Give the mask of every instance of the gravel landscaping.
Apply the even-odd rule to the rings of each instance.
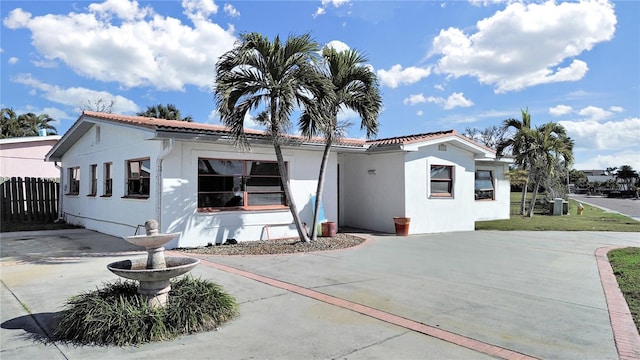
[[[232,244],[216,245],[198,248],[186,248],[176,249],[187,253],[191,253],[211,255],[262,255],[285,254],[310,252],[343,249],[355,246],[363,243],[366,239],[350,234],[339,233],[334,237],[318,237],[316,241],[308,243],[301,242],[298,238],[277,239],[269,240],[240,242],[236,244]]]

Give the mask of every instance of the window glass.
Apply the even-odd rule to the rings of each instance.
[[[80,169],[79,167],[75,167],[73,168],[69,168],[69,194],[79,194],[80,182]]]
[[[97,193],[97,165],[93,163],[90,167],[91,173],[91,181],[90,196],[95,196]]]
[[[111,196],[112,194],[112,163],[105,163],[104,166],[104,196]]]
[[[131,160],[127,161],[127,196],[141,196],[145,197],[149,195],[150,191],[150,159],[143,159],[141,160]]]
[[[252,206],[287,205],[277,163],[268,161],[211,159],[198,159],[198,208],[232,208]]]
[[[453,197],[453,166],[431,165],[430,170],[430,197]]]
[[[488,170],[477,170],[475,177],[475,199],[478,200],[490,199],[494,199],[494,186],[492,172]]]

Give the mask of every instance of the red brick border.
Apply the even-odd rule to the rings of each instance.
[[[633,360],[640,359],[640,336],[634,322],[627,304],[618,286],[617,281],[608,259],[607,254],[610,250],[626,247],[624,246],[611,246],[600,248],[596,250],[595,254],[602,285],[604,291],[614,338],[618,354],[619,360]]]
[[[272,286],[279,288],[342,308],[346,309],[389,323],[448,342],[463,347],[498,358],[510,360],[532,360],[536,358],[511,350],[483,342],[421,323],[396,315],[373,308],[296,285],[260,275],[228,266],[216,263],[200,257],[202,265],[210,267],[254,280]]]

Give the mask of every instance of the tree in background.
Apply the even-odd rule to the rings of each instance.
[[[493,125],[495,126],[490,126],[484,129],[473,128],[467,127],[463,135],[480,143],[492,149],[497,149],[498,146],[506,140],[505,138],[508,129],[503,126],[501,127]]]
[[[378,125],[377,119],[382,107],[382,99],[379,92],[377,77],[370,67],[366,66],[367,59],[355,50],[338,51],[332,48],[324,47],[322,67],[320,71],[333,86],[334,97],[320,99],[312,106],[305,108],[299,122],[299,126],[303,135],[310,138],[317,135],[323,136],[325,140],[325,146],[320,168],[317,186],[313,225],[311,229],[311,241],[316,240],[320,203],[323,192],[326,168],[332,143],[342,136],[344,129],[351,124],[339,124],[337,118],[340,110],[347,109],[355,111],[361,118],[360,128],[366,131],[367,139],[377,135]]]
[[[290,116],[296,108],[304,109],[319,101],[330,101],[334,95],[331,82],[317,71],[316,65],[318,60],[319,44],[311,39],[310,35],[291,36],[283,43],[278,35],[273,41],[258,33],[241,34],[240,39],[231,50],[222,55],[216,65],[216,78],[214,92],[214,99],[223,124],[229,128],[237,146],[248,148],[249,144],[244,131],[244,119],[249,111],[263,109],[256,118],[257,123],[265,126],[273,145],[278,164],[283,190],[301,241],[309,242],[310,240],[301,222],[294,199],[291,193],[289,179],[281,147],[286,140],[286,135],[291,125]]]
[[[81,111],[91,111],[105,113],[113,113],[113,109],[116,103],[116,99],[114,98],[107,99],[101,98],[97,98],[92,101],[88,100],[84,101],[80,106]]]
[[[39,135],[39,130],[44,129],[47,135],[53,135],[57,134],[56,128],[51,124],[54,120],[46,114],[37,115],[33,113],[27,113],[18,115],[10,108],[2,108],[1,114],[0,137],[5,138],[37,136]]]
[[[153,106],[148,106],[146,111],[136,113],[139,116],[170,120],[183,121],[192,122],[193,120],[191,116],[182,117],[180,111],[172,104],[165,105],[159,104]]]
[[[524,170],[529,174],[530,161],[528,151],[530,138],[532,137],[528,134],[532,131],[531,126],[531,119],[527,109],[521,109],[522,120],[519,120],[511,118],[503,121],[504,139],[496,146],[496,152],[498,156],[502,156],[505,151],[509,151],[515,158],[515,164],[519,169]],[[526,197],[528,184],[530,179],[528,174],[526,181],[522,187],[522,193],[520,211],[521,216],[526,214]],[[510,129],[514,129],[512,133],[508,133]]]
[[[570,183],[572,183],[578,188],[587,188],[589,185],[588,179],[585,173],[582,171],[574,169],[571,169],[569,175],[569,179]]]
[[[626,191],[631,190],[635,180],[639,177],[638,173],[629,165],[622,165],[618,170],[615,175],[617,180],[621,180],[622,188]]]

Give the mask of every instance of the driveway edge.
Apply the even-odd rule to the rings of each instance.
[[[619,360],[627,360],[640,359],[640,336],[633,320],[631,313],[622,293],[618,286],[616,278],[607,256],[608,252],[615,249],[627,247],[625,246],[610,246],[598,248],[595,253],[596,259],[603,289],[605,294],[614,340],[618,353]]]

